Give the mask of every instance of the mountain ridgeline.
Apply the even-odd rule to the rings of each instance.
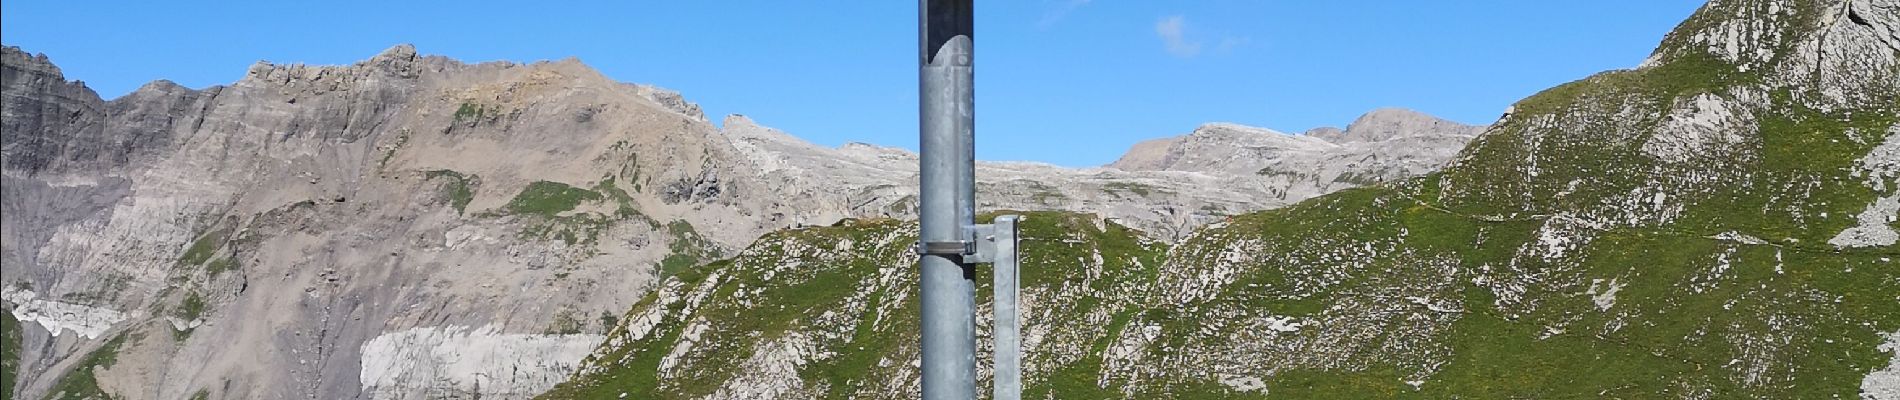
[[[1884,0],[1714,0],[1684,22],[1636,69],[1602,73],[1524,98],[1437,173],[1333,193],[1282,208],[1234,216],[1170,242],[1151,241],[1129,227],[1083,214],[1032,212],[1025,223],[1025,398],[1900,398],[1900,147],[1900,3]],[[915,226],[885,219],[773,233],[732,258],[673,274],[631,309],[571,378],[542,398],[914,398],[918,395],[915,258],[905,251]],[[1193,144],[1244,129],[1210,125],[1189,136],[1144,143],[1117,165],[1159,171],[1204,164],[1264,169],[1275,161]],[[1342,131],[1321,129],[1303,137],[1274,137],[1253,147],[1321,148]],[[979,278],[979,305],[988,298]]]
[[[611,80],[576,60],[468,64],[400,45],[349,66],[256,63],[235,83],[196,89],[161,80],[109,101],[67,76],[47,57],[9,46],[0,52],[0,266],[0,382],[4,398],[226,399],[353,398],[531,398],[569,380],[594,351],[646,340],[708,340],[737,331],[708,330],[744,316],[757,336],[665,348],[670,355],[638,352],[663,366],[624,374],[653,394],[702,393],[744,398],[801,392],[772,373],[732,374],[725,357],[762,358],[750,371],[827,362],[839,383],[822,393],[845,393],[875,368],[892,391],[910,390],[902,353],[756,355],[753,340],[785,344],[787,352],[837,345],[835,335],[770,310],[831,311],[829,299],[863,292],[851,317],[874,308],[885,317],[863,328],[865,349],[907,349],[902,328],[911,322],[903,246],[916,206],[917,155],[903,150],[860,143],[824,148],[734,114],[716,124],[677,92]],[[980,208],[1034,212],[1033,238],[1077,241],[1061,252],[1030,251],[1045,264],[1072,259],[1148,272],[1102,279],[1075,268],[1036,282],[1114,279],[1099,291],[1031,301],[1069,304],[1082,317],[1136,309],[1163,262],[1166,247],[1207,225],[1348,188],[1402,180],[1442,167],[1482,129],[1400,110],[1377,110],[1342,131],[1300,136],[1229,124],[1208,124],[1161,151],[1165,164],[1069,168],[1030,162],[979,162]],[[1099,331],[1055,332],[1050,341],[1119,335],[1102,325]],[[798,266],[763,265],[775,255],[813,260]],[[636,339],[624,333],[641,323],[657,336]],[[888,280],[885,293],[862,286],[873,275]],[[773,290],[735,297],[735,283]],[[1082,380],[1096,370],[1076,366],[1063,375]],[[837,309],[827,326],[855,324]],[[730,382],[763,382],[746,389],[718,389]],[[678,332],[686,316],[709,322]],[[690,302],[675,298],[696,290],[709,290]],[[794,288],[793,276],[816,286]],[[1078,346],[1070,357],[1095,353]]]

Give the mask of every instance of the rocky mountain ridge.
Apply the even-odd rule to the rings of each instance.
[[[346,67],[257,63],[234,84],[195,90],[160,80],[110,102],[64,77],[51,61],[10,46],[4,50],[3,170],[0,299],[8,308],[7,335],[8,395],[133,398],[523,398],[562,382],[630,306],[671,276],[744,248],[766,232],[857,218],[906,218],[914,214],[915,154],[868,145],[822,148],[735,115],[718,128],[678,92],[612,81],[577,61],[466,64],[403,45]],[[1241,212],[1279,206],[1344,184],[1314,179],[1273,181],[1216,172],[1071,169],[1036,163],[986,162],[979,169],[985,209],[1065,209],[1097,213],[1166,239]]]
[[[1273,130],[1226,123],[1205,124],[1187,135],[1151,140],[1136,144],[1127,154],[1108,166],[1131,171],[1180,171],[1259,176],[1268,181],[1273,195],[1294,200],[1302,199],[1344,188],[1397,180],[1437,170],[1471,139],[1484,131],[1485,127],[1459,124],[1409,110],[1388,108],[1367,112],[1343,130],[1332,128],[1316,128],[1300,135],[1290,135]],[[1296,182],[1313,182],[1312,187],[1301,187]]]

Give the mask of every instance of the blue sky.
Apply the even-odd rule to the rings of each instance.
[[[1700,0],[1247,1],[990,0],[977,2],[978,158],[992,160],[1033,160],[1078,167],[1109,163],[1139,140],[1182,134],[1207,121],[1235,122],[1297,133],[1316,126],[1342,126],[1374,107],[1407,107],[1465,123],[1488,123],[1512,102],[1548,87],[1604,70],[1633,67],[1673,27],[1702,4]],[[826,146],[856,141],[916,149],[916,3],[912,1],[666,1],[560,2],[556,5],[472,1],[172,2],[10,0],[0,3],[0,41],[51,56],[71,79],[83,80],[107,98],[118,97],[153,79],[167,79],[197,88],[236,81],[255,60],[338,65],[362,60],[396,43],[414,43],[420,52],[471,61],[579,58],[612,78],[673,88],[703,106],[713,120],[734,112]]]

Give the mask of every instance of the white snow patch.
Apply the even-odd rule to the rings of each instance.
[[[11,312],[18,321],[38,323],[52,335],[56,337],[69,330],[88,339],[97,339],[115,324],[128,318],[125,313],[110,309],[42,299],[33,291],[9,287],[0,290],[0,297],[18,306]]]
[[[401,397],[417,390],[436,392],[447,389],[478,392],[486,396],[530,396],[544,392],[564,380],[605,337],[597,334],[573,334],[563,335],[502,333],[496,326],[486,325],[481,327],[451,326],[415,328],[382,334],[363,344],[360,379],[363,390],[375,398]]]

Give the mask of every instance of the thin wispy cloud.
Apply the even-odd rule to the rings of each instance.
[[[1057,0],[1058,4],[1051,8],[1037,24],[1037,29],[1047,29],[1062,21],[1071,13],[1076,10],[1091,3],[1094,0]]]
[[[1241,37],[1229,36],[1223,38],[1216,46],[1216,53],[1225,54],[1239,48],[1248,46],[1253,43],[1249,37]]]
[[[1195,57],[1201,52],[1202,46],[1201,42],[1188,39],[1185,34],[1187,23],[1184,16],[1175,15],[1162,18],[1155,26],[1155,32],[1163,41],[1168,52],[1178,57],[1187,58]]]

